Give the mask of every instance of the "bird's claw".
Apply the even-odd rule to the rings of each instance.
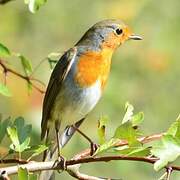
[[[57,171],[60,173],[65,170],[67,170],[66,161],[66,159],[62,156],[58,156],[58,158],[54,163],[53,168],[55,166],[59,169]]]
[[[93,156],[97,149],[98,149],[98,145],[97,144],[92,142],[90,145],[90,156]]]

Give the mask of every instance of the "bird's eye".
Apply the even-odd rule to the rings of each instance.
[[[123,32],[123,30],[118,28],[115,30],[115,31],[117,35],[121,35]]]

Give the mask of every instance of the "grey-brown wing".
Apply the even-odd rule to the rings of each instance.
[[[43,104],[43,108],[41,126],[41,139],[43,139],[45,137],[47,129],[47,126],[48,120],[50,117],[51,108],[53,107],[53,104],[57,95],[59,92],[63,81],[67,75],[75,58],[76,53],[77,49],[75,47],[70,49],[66,52],[65,52],[56,65],[51,75],[47,89],[45,95]]]

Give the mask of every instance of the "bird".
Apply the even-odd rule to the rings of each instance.
[[[96,23],[86,32],[75,45],[63,54],[57,63],[51,75],[45,95],[43,103],[42,119],[41,124],[41,139],[46,141],[47,143],[51,142],[51,146],[44,156],[44,160],[51,159],[56,155],[61,156],[60,151],[67,143],[78,129],[87,116],[97,104],[101,97],[105,87],[110,72],[112,55],[118,47],[128,40],[141,40],[141,37],[132,33],[131,29],[122,21],[118,19],[107,19]]]

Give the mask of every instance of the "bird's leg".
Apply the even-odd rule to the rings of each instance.
[[[58,156],[59,158],[61,156],[60,149],[61,151],[60,146],[59,142],[60,144],[59,137],[59,130],[60,129],[56,128],[56,136],[57,146],[58,152]]]
[[[90,143],[90,150],[91,148],[90,155],[92,156],[94,154],[98,147],[98,145],[94,143],[91,139],[80,130],[78,129],[80,128],[78,128],[74,125],[71,126],[81,135]]]
[[[63,170],[67,169],[66,168],[66,160],[61,154],[61,149],[59,135],[60,137],[59,132],[59,125],[60,127],[59,122],[56,121],[55,125],[56,137],[57,145],[58,155],[58,159],[56,163],[58,163]]]

